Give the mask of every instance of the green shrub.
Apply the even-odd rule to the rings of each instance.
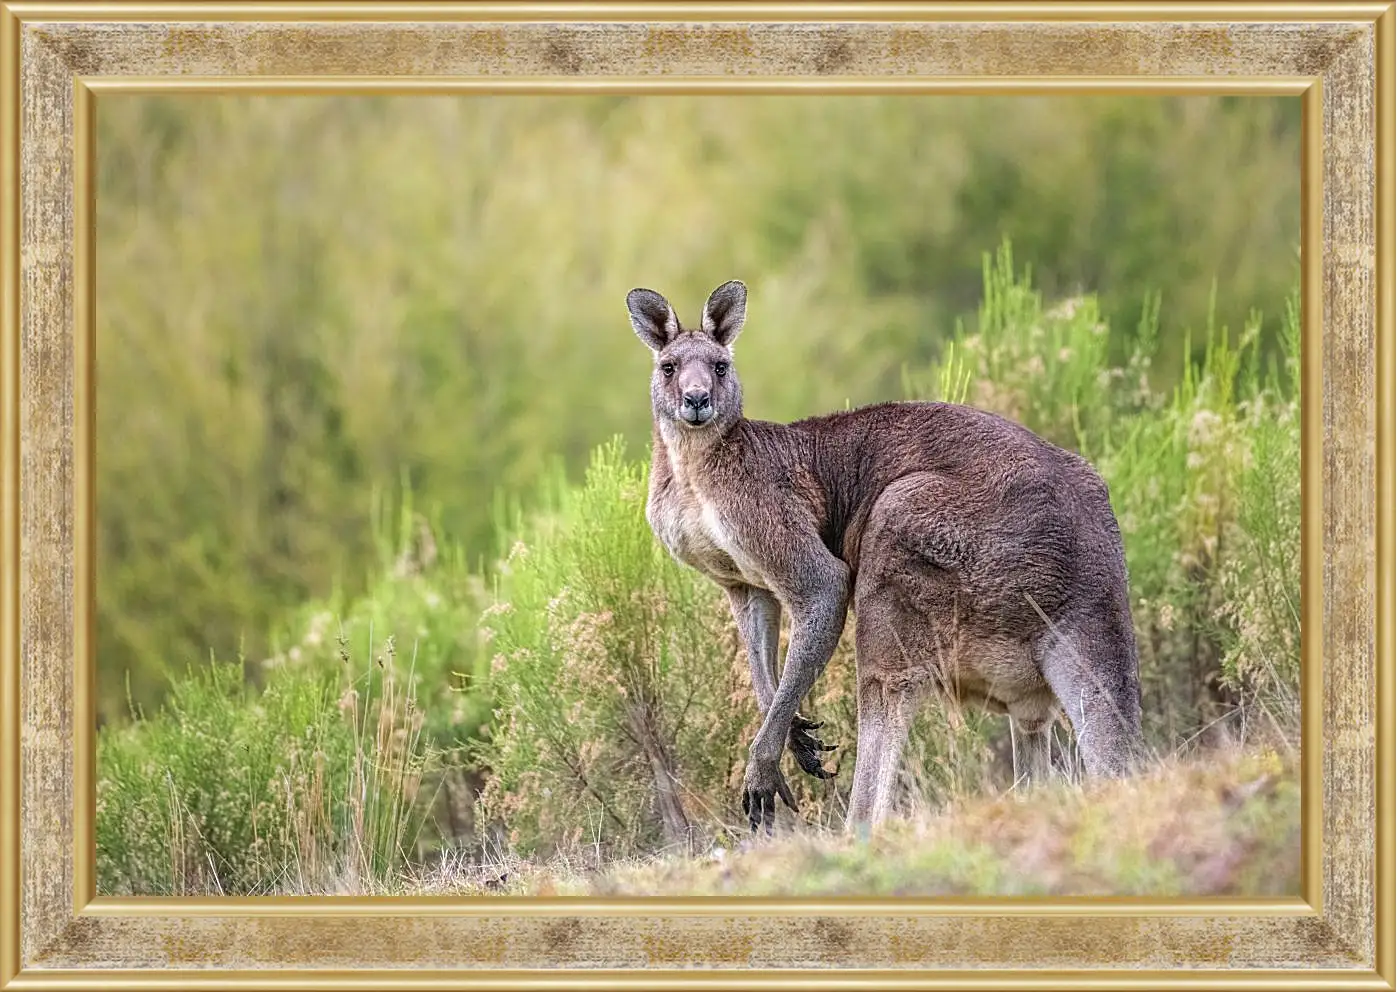
[[[550,512],[531,519],[498,571],[497,602],[485,611],[483,622],[491,643],[495,715],[476,754],[490,772],[479,801],[482,816],[505,827],[508,842],[525,852],[582,841],[620,850],[653,849],[663,844],[688,844],[696,828],[723,821],[727,789],[746,763],[739,741],[753,723],[755,710],[734,625],[719,589],[693,571],[680,568],[656,542],[645,519],[646,468],[626,462],[619,439],[596,450],[582,486],[555,492]]]
[[[1254,709],[1268,730],[1287,740],[1298,740],[1300,637],[1300,324],[1298,295],[1288,308],[1283,333],[1285,348],[1282,369],[1273,369],[1265,387],[1240,407],[1241,426],[1248,445],[1237,485],[1235,522],[1225,546],[1220,570],[1222,593],[1216,616],[1223,626],[1222,681],[1241,696],[1244,716]]]

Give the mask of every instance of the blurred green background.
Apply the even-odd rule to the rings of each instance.
[[[982,255],[1008,236],[1047,300],[1096,292],[1122,355],[1149,292],[1163,295],[1154,386],[1167,391],[1183,369],[1184,328],[1243,325],[1253,307],[1263,312],[1262,349],[1272,349],[1298,269],[1300,103],[1293,98],[637,97],[291,98],[103,96],[98,108],[98,713],[107,722],[160,699],[167,674],[210,656],[263,658],[308,599],[354,596],[383,566],[377,523],[406,491],[473,564],[493,562],[501,500],[531,494],[556,459],[576,479],[595,445],[619,432],[641,453],[649,439],[648,354],[628,329],[623,296],[637,284],[661,290],[691,322],[710,289],[732,277],[749,284],[748,330],[738,349],[750,416],[783,420],[900,395],[904,368],[932,363],[960,320],[972,321],[983,290]]]

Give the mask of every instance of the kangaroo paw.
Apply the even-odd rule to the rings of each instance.
[[[747,815],[752,832],[756,833],[759,827],[764,827],[767,834],[772,834],[778,797],[793,811],[798,808],[796,801],[777,764],[766,762],[751,762],[748,767],[744,782],[742,801],[743,812]]]

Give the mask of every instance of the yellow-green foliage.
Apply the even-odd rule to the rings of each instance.
[[[901,367],[934,359],[955,318],[980,300],[980,252],[1008,233],[1051,299],[1094,290],[1110,326],[1130,327],[1147,288],[1165,293],[1161,340],[1176,349],[1179,328],[1202,325],[1212,278],[1223,288],[1218,319],[1238,325],[1252,304],[1274,316],[1293,275],[1292,245],[1298,235],[1298,104],[1294,100],[1105,98],[502,97],[422,98],[104,97],[98,114],[98,561],[100,709],[108,720],[125,714],[125,677],[137,702],[153,702],[164,683],[156,674],[217,653],[259,659],[272,650],[271,635],[306,598],[363,592],[379,563],[367,523],[373,492],[405,477],[471,562],[494,559],[494,497],[529,492],[548,461],[560,457],[575,480],[596,443],[620,433],[639,451],[647,436],[646,355],[628,330],[621,303],[630,287],[647,284],[671,296],[689,321],[712,286],[738,276],[751,285],[750,329],[738,351],[753,416],[790,418],[899,395]]]

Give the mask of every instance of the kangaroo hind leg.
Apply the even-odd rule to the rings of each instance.
[[[847,821],[849,826],[878,823],[889,815],[895,803],[900,767],[917,696],[904,665],[899,644],[877,610],[869,609],[856,629],[857,687],[857,749],[853,787]]]
[[[860,679],[857,692],[857,738],[854,777],[846,823],[848,827],[870,823],[881,742],[886,722],[886,712],[880,686],[875,682]]]
[[[897,801],[902,759],[917,698],[912,691],[872,679],[860,679],[858,703],[859,723],[855,775],[847,822],[850,827],[860,824],[876,825],[891,816]]]
[[[1130,773],[1143,756],[1138,665],[1128,614],[1123,620],[1115,617],[1093,617],[1057,625],[1045,636],[1040,647],[1040,668],[1072,725],[1087,774],[1094,777],[1119,777]]]

